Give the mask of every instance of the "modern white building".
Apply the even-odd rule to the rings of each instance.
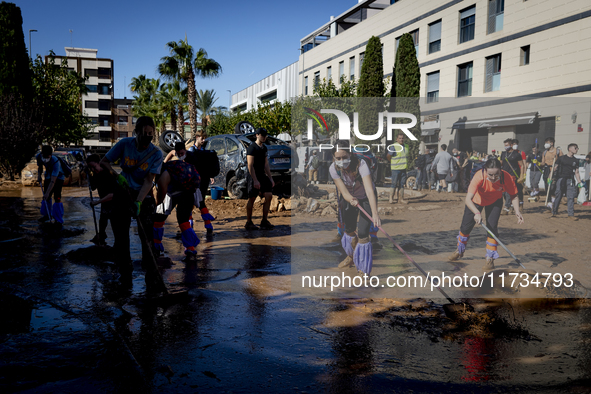
[[[84,140],[84,146],[91,151],[104,151],[109,149],[118,136],[113,135],[112,122],[112,110],[114,97],[113,92],[113,83],[114,79],[112,59],[98,58],[96,49],[65,47],[66,56],[55,56],[56,65],[67,61],[67,68],[89,78],[86,82],[89,92],[82,97],[82,112],[90,118],[93,128],[90,132],[88,138]]]
[[[259,104],[264,103],[284,102],[298,95],[298,61],[286,67],[248,87],[232,95],[230,109],[234,111],[240,110],[243,111],[248,111],[256,108]]]
[[[591,146],[591,0],[366,0],[357,4],[300,40],[302,51],[299,60],[299,84],[304,95],[311,95],[314,81],[330,77],[338,85],[341,76],[358,79],[366,45],[371,36],[379,37],[383,45],[384,78],[391,77],[399,38],[409,32],[413,37],[421,72],[423,139],[429,148],[444,143],[465,150],[484,152],[501,149],[504,138],[519,138],[522,149],[529,149],[536,139],[541,146],[545,137],[553,136],[563,149],[571,142],[579,144],[581,153],[587,153]]]

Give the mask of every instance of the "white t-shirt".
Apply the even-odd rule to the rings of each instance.
[[[341,179],[347,188],[347,189],[352,196],[358,199],[363,199],[367,198],[363,184],[361,180],[357,179],[357,182],[354,176],[346,171],[341,170],[341,176],[339,176],[335,167],[334,161],[329,168],[329,172],[333,180],[336,179]],[[370,171],[365,161],[361,159],[358,170],[361,177],[362,178],[368,175],[370,175]]]

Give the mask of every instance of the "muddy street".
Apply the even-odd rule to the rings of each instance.
[[[591,287],[587,269],[590,208],[577,206],[581,221],[547,228],[539,206],[526,207],[526,225],[518,228],[503,216],[501,225],[514,252],[532,269],[557,267],[577,273],[579,298],[548,298],[535,292],[534,298],[518,298],[511,294],[492,297],[487,293],[453,293],[451,297],[468,298],[476,311],[460,322],[448,319],[441,306],[447,302],[443,297],[418,291],[397,293],[363,292],[338,297],[326,291],[312,295],[294,287],[294,277],[302,272],[328,269],[343,259],[337,246],[327,247],[336,232],[336,217],[295,211],[273,212],[269,219],[276,227],[268,232],[244,230],[246,200],[207,200],[215,218],[213,236],[207,238],[202,221],[196,220],[194,227],[200,239],[197,261],[185,263],[174,214],[166,221],[163,244],[171,263],[159,266],[170,293],[186,291],[186,296],[153,299],[146,293],[137,228],[132,222],[132,256],[134,263],[132,287],[120,286],[109,249],[95,247],[90,241],[95,231],[86,188],[70,187],[64,193],[65,224],[62,236],[38,223],[41,194],[36,188],[0,189],[0,311],[0,392],[143,392],[166,393],[219,392],[413,392],[417,393],[438,392],[591,392],[591,305],[584,290]],[[424,269],[451,269],[444,260],[455,244],[462,195],[430,195],[405,205],[378,204],[391,213],[383,215],[384,227]],[[375,274],[414,272],[407,259],[381,235],[382,250],[376,252]],[[455,272],[481,272],[482,250],[475,246],[467,251],[466,262],[450,265]],[[514,269],[510,256],[500,250],[499,269]],[[474,245],[481,244],[485,234],[474,237]],[[255,222],[260,221],[260,206],[255,208]],[[107,243],[112,246],[113,236],[109,227]]]

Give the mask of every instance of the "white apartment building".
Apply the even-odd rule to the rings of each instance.
[[[113,136],[112,123],[112,110],[114,97],[113,80],[113,59],[97,58],[97,49],[65,47],[66,56],[55,56],[55,64],[60,64],[66,60],[68,69],[78,72],[82,75],[88,77],[86,84],[89,89],[89,93],[82,96],[82,111],[90,118],[93,128],[83,143],[84,147],[92,151],[107,151],[118,136]]]
[[[234,111],[238,110],[247,111],[257,108],[259,104],[264,103],[284,102],[298,95],[298,61],[286,67],[248,87],[232,95],[230,109]]]
[[[565,148],[570,143],[577,143],[582,154],[591,151],[591,4],[588,0],[364,0],[302,39],[300,43],[302,50],[299,60],[299,85],[304,95],[312,95],[313,82],[331,77],[337,85],[341,75],[358,79],[367,41],[372,36],[379,37],[383,45],[384,78],[392,76],[398,39],[406,32],[413,36],[421,73],[422,103],[421,107],[423,140],[430,148],[444,143],[468,151],[490,152],[501,149],[505,138],[519,138],[521,149],[528,150],[537,139],[541,147],[545,137],[555,137],[557,145]]]

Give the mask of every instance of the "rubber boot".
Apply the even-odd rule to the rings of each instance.
[[[495,266],[494,265],[494,259],[490,258],[486,258],[486,262],[483,268],[485,272],[486,271],[489,271],[494,270]]]
[[[160,253],[164,252],[164,249],[162,244],[163,234],[164,221],[160,221],[162,222],[154,222],[153,225],[153,242],[154,248],[157,252],[158,254],[157,258],[160,254]]]
[[[191,227],[189,222],[179,223],[179,227],[181,231],[181,238],[183,245],[185,248],[185,255],[189,258],[195,257],[197,253],[196,248],[200,241],[193,229]]]
[[[56,223],[63,224],[64,222],[64,211],[63,204],[59,201],[52,205],[52,218],[54,219]]]
[[[373,263],[373,259],[372,255],[373,247],[369,236],[364,238],[360,238],[358,243],[355,248],[353,259],[356,267],[358,271],[362,272],[368,275],[371,273]]]

